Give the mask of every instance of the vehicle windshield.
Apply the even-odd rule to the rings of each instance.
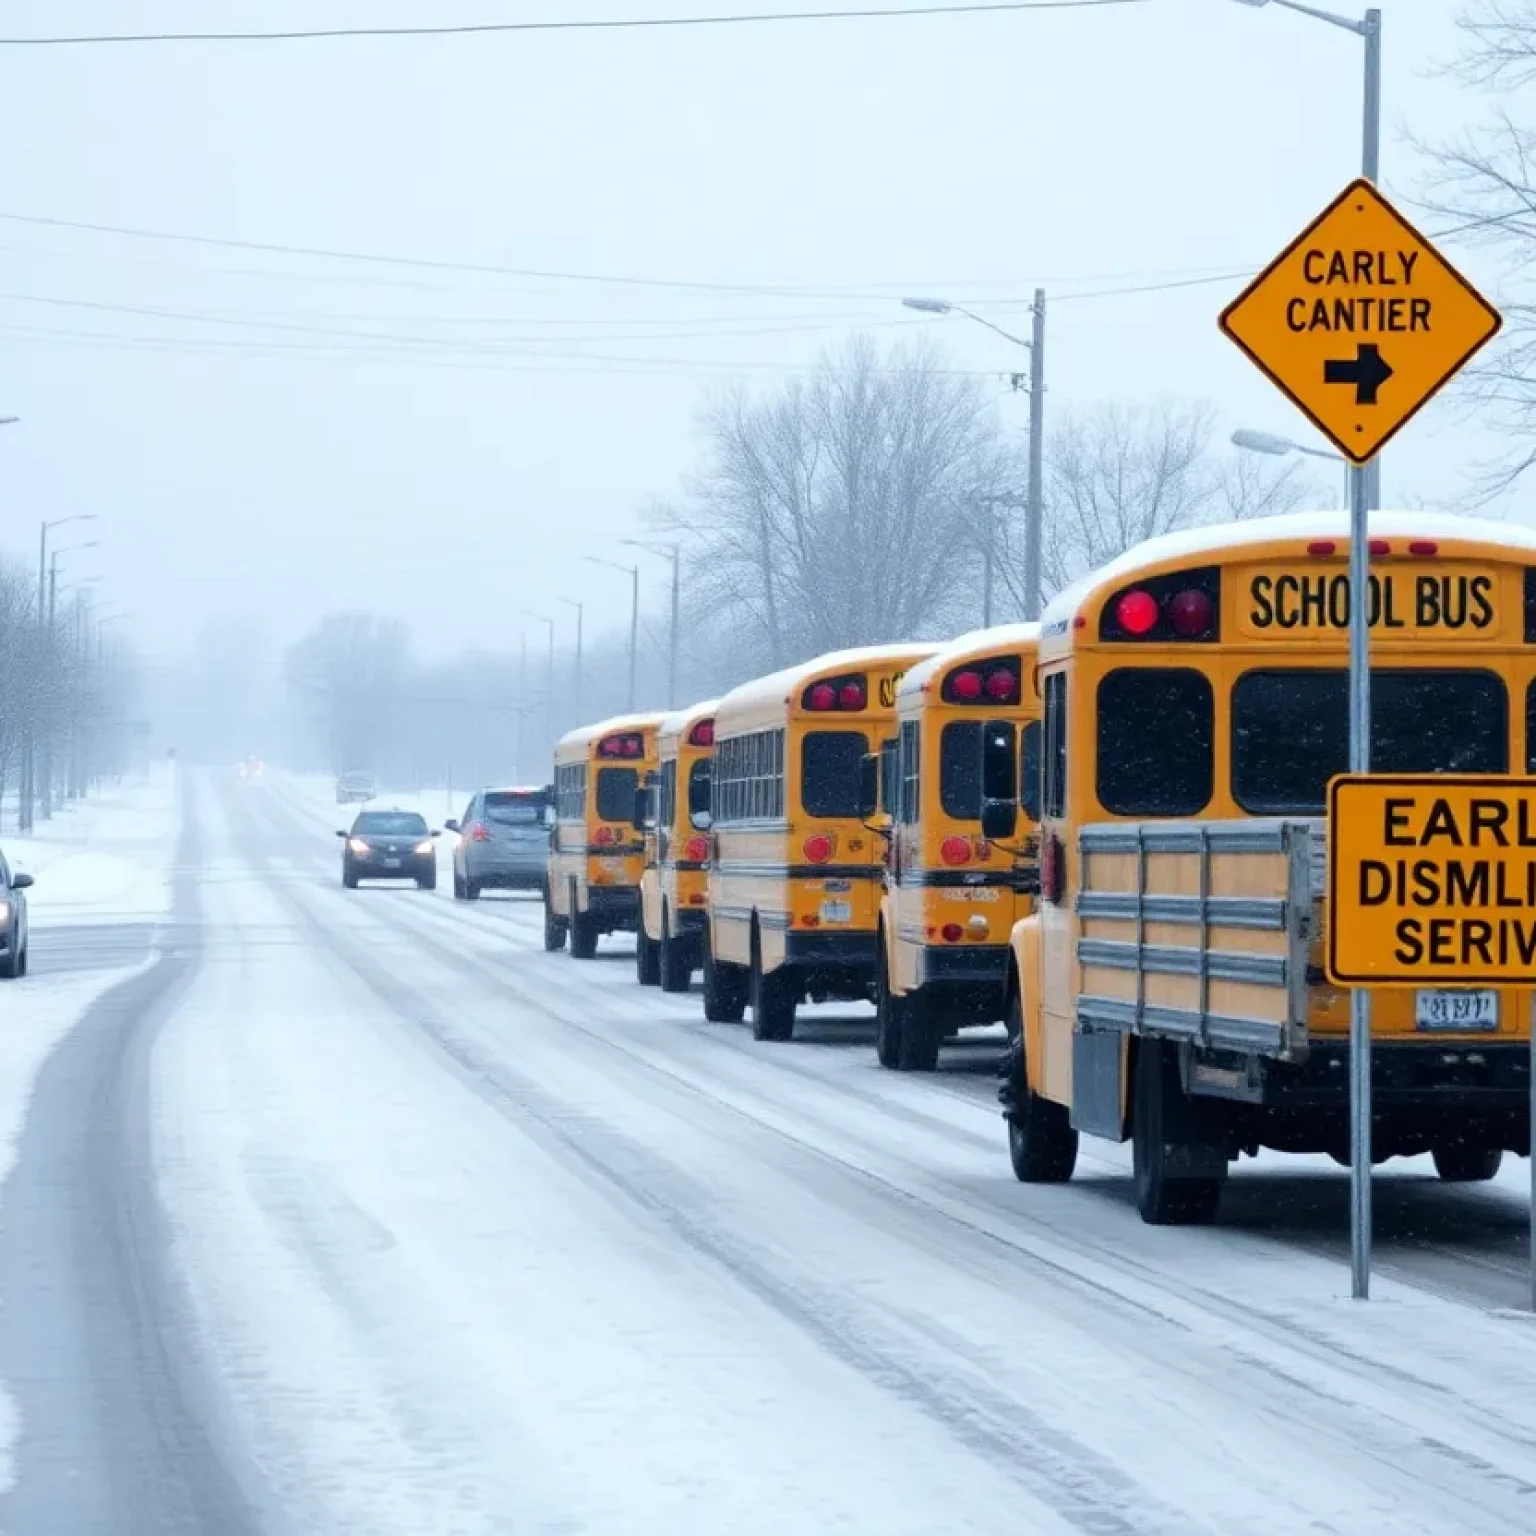
[[[380,811],[363,813],[357,817],[352,830],[355,835],[404,836],[425,836],[429,830],[426,821],[417,813]]]
[[[543,822],[548,797],[536,792],[490,791],[484,795],[485,819],[506,826],[537,826]]]
[[[636,793],[639,786],[639,772],[633,768],[603,768],[598,771],[596,790],[596,812],[601,820],[611,822],[629,822],[633,817]]]

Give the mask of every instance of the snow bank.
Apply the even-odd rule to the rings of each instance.
[[[178,826],[176,769],[159,764],[149,777],[116,786],[86,800],[64,803],[50,821],[38,821],[30,836],[5,836],[0,845],[14,869],[32,874],[37,882],[28,898],[32,923],[51,927],[70,922],[145,921],[164,915],[170,908],[170,872]]]

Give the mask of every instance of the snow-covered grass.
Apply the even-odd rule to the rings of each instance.
[[[163,915],[170,907],[169,873],[178,829],[176,769],[172,764],[157,765],[147,777],[125,782],[84,800],[63,802],[50,821],[37,821],[32,835],[6,835],[0,844],[13,869],[33,874],[36,883],[28,897],[32,923],[51,926],[72,922],[139,921]]]

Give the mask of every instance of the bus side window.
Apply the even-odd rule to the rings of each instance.
[[[1033,823],[1039,823],[1041,802],[1041,745],[1042,727],[1040,721],[1033,721],[1024,726],[1021,740],[1019,802],[1027,819]]]
[[[1058,820],[1065,816],[1067,757],[1066,673],[1058,672],[1046,677],[1044,692],[1044,755],[1041,815]]]

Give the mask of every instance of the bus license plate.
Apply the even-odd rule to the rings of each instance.
[[[1416,1026],[1419,1031],[1493,1031],[1498,1028],[1498,993],[1492,990],[1465,991],[1461,990],[1419,990],[1416,995]]]
[[[851,903],[844,901],[823,901],[820,906],[820,918],[823,923],[846,923],[852,920]]]

